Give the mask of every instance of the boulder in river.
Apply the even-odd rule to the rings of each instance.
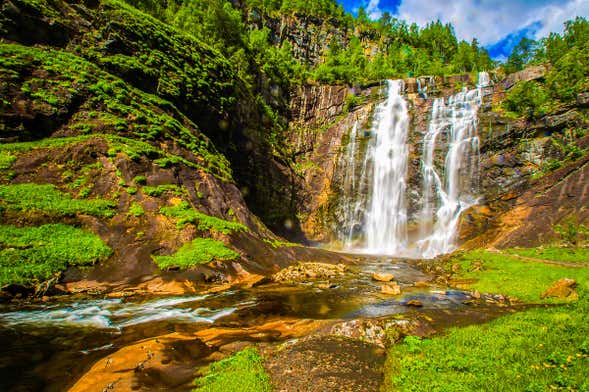
[[[393,295],[397,295],[401,294],[401,288],[399,284],[393,281],[394,282],[388,282],[382,285],[381,288],[381,292],[384,294]]]
[[[372,279],[376,281],[387,282],[389,282],[393,280],[395,276],[393,274],[387,273],[373,273],[372,275]]]

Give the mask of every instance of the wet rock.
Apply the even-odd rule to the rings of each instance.
[[[323,391],[379,391],[382,381],[382,370],[385,359],[385,351],[380,347],[363,341],[337,336],[316,336],[310,338],[288,343],[266,356],[265,367],[270,375],[276,391],[318,392]]]
[[[276,282],[301,282],[319,279],[332,279],[336,277],[344,275],[348,268],[343,264],[339,264],[335,265],[323,263],[300,263],[297,265],[291,266],[280,271],[272,276],[272,280]]]
[[[420,288],[426,288],[431,286],[431,284],[429,282],[425,281],[416,281],[414,284],[415,287]]]
[[[380,319],[359,319],[342,322],[335,325],[331,328],[330,334],[335,335],[344,336],[368,342],[383,347],[387,347],[402,339],[402,337],[410,335],[424,337],[435,332],[428,322],[420,318],[410,319],[386,318]]]
[[[401,288],[398,283],[394,282],[390,282],[383,284],[381,287],[381,293],[389,295],[397,295],[401,294]]]
[[[372,275],[372,279],[376,281],[385,282],[389,282],[393,280],[395,276],[393,274],[387,273],[375,273]]]
[[[403,305],[407,306],[418,307],[422,307],[423,305],[423,304],[420,300],[416,299],[412,299],[410,300],[405,302]]]
[[[337,284],[328,282],[326,283],[322,283],[317,285],[317,288],[324,290],[337,288],[338,286]]]
[[[585,107],[589,106],[589,92],[584,92],[577,95],[577,105]]]
[[[557,281],[549,288],[542,293],[541,298],[552,298],[550,297],[558,298],[577,299],[578,295],[575,289],[577,285],[576,281],[572,279],[565,278]]]

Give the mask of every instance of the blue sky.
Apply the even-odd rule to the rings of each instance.
[[[346,10],[355,14],[359,6],[364,6],[371,18],[378,18],[383,12],[387,11],[399,18],[422,26],[430,21],[439,19],[443,22],[452,22],[459,39],[471,40],[475,36],[496,60],[504,60],[509,54],[512,48],[524,36],[535,39],[546,37],[550,31],[562,32],[563,22],[578,16],[589,17],[589,0],[401,0],[338,0]]]

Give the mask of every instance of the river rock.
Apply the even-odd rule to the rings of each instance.
[[[410,300],[405,302],[404,304],[405,306],[422,307],[423,305],[423,304],[420,300],[416,299],[412,299]]]
[[[276,282],[298,282],[312,280],[321,280],[332,279],[344,275],[348,268],[343,264],[337,264],[337,265],[322,263],[299,263],[299,264],[285,268],[272,276],[272,280]]]
[[[557,281],[549,288],[542,293],[541,298],[548,298],[552,297],[559,298],[578,299],[578,295],[575,289],[577,282],[572,279],[565,278]]]
[[[395,276],[393,274],[387,273],[375,273],[372,275],[372,279],[376,281],[387,282],[389,282],[393,280]]]
[[[382,285],[381,288],[381,292],[384,294],[393,295],[397,295],[401,294],[401,288],[399,284],[393,281],[394,282],[388,282]]]
[[[423,288],[430,287],[431,284],[429,282],[425,281],[416,281],[414,284],[415,287],[419,288]]]

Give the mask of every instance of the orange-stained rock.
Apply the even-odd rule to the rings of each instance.
[[[372,279],[376,281],[387,282],[389,282],[393,280],[395,276],[393,274],[387,273],[375,273],[372,275]]]
[[[549,288],[542,293],[541,298],[549,298],[553,297],[557,298],[578,299],[578,295],[575,289],[577,282],[572,279],[565,278],[557,281]]]
[[[401,294],[401,288],[398,283],[394,282],[387,282],[381,286],[381,291],[383,294],[392,295],[397,295]]]
[[[173,333],[166,335],[147,339],[125,347],[116,352],[111,354],[95,363],[89,371],[81,377],[69,391],[78,392],[102,391],[117,392],[143,390],[142,385],[146,384],[146,379],[157,378],[162,385],[174,386],[189,383],[194,377],[193,372],[175,361],[171,357],[169,352],[174,343],[182,341],[188,342],[194,341],[196,349],[195,354],[207,355],[209,350],[203,343],[191,336],[178,333]]]

